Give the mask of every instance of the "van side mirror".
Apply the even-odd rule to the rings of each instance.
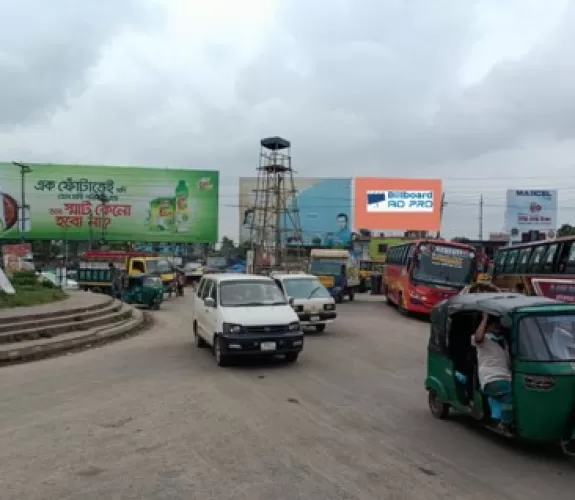
[[[291,307],[295,306],[294,305],[295,300],[294,297],[288,297],[288,302]]]
[[[204,305],[207,307],[211,308],[215,307],[215,302],[213,298],[209,297],[208,297],[204,299]]]

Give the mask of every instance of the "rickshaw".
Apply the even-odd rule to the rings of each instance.
[[[129,275],[123,277],[122,288],[122,300],[129,304],[148,306],[151,309],[159,309],[164,297],[164,289],[162,281],[160,277],[146,274],[140,274],[138,275]]]
[[[542,297],[500,292],[496,293],[471,293],[455,296],[438,304],[432,311],[425,386],[430,410],[433,416],[440,419],[448,418],[451,409],[467,415],[499,434],[541,444],[559,444],[566,455],[575,456],[575,306]],[[499,319],[509,341],[512,376],[513,424],[505,433],[502,429],[496,401],[483,394],[478,381],[476,348],[472,346],[471,340],[484,312]]]

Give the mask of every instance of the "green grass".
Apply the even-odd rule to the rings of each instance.
[[[11,280],[16,292],[13,296],[0,291],[0,309],[31,306],[50,303],[62,300],[67,298],[67,294],[55,285],[48,281],[39,282],[35,273],[29,272],[19,272],[14,274]]]

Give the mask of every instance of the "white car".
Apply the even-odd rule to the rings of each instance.
[[[319,332],[323,332],[328,324],[332,322],[337,317],[335,300],[315,275],[303,274],[272,274],[273,278],[284,293],[288,299],[298,316],[301,324],[305,327],[313,327]]]
[[[51,282],[55,285],[62,288],[66,290],[78,290],[79,288],[77,281],[71,279],[66,276],[58,275],[54,272],[48,271],[41,271],[40,276],[44,279],[46,279]]]
[[[197,347],[210,346],[213,350],[217,364],[221,366],[228,365],[234,357],[245,356],[267,356],[284,355],[287,362],[295,362],[303,348],[304,338],[298,317],[284,295],[271,277],[228,273],[203,275],[194,298],[193,331]]]

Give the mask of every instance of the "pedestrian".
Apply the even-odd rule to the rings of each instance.
[[[112,290],[113,297],[117,299],[121,299],[121,277],[119,271],[111,261],[108,265]]]

